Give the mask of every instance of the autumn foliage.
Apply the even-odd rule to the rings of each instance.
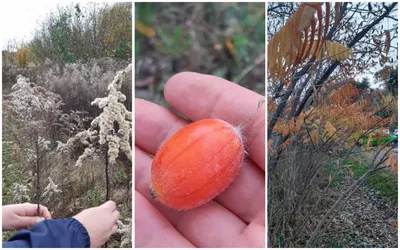
[[[356,141],[360,131],[386,126],[392,121],[392,117],[382,118],[377,115],[379,110],[387,109],[390,104],[383,97],[379,90],[362,95],[356,86],[353,78],[341,75],[327,78],[326,84],[323,82],[311,85],[302,101],[305,105],[308,100],[311,105],[296,108],[301,98],[302,89],[296,86],[297,78],[293,83],[293,77],[288,77],[295,73],[295,68],[306,64],[310,69],[310,78],[317,77],[316,69],[327,59],[332,63],[340,63],[344,65],[352,65],[347,59],[354,59],[351,48],[336,42],[326,39],[330,23],[330,11],[331,7],[329,3],[302,3],[277,33],[273,35],[268,44],[268,71],[269,81],[274,85],[278,85],[280,90],[284,90],[283,86],[287,87],[284,99],[274,99],[269,95],[268,100],[268,111],[273,117],[268,121],[270,126],[269,131],[285,138],[278,147],[281,152],[290,142],[297,141],[299,135],[306,134],[308,138],[301,140],[302,143],[311,143],[315,146],[325,142],[328,138],[333,140],[337,139],[346,140],[343,144],[347,147]],[[335,3],[335,11],[334,28],[340,18],[340,3]],[[385,37],[390,41],[390,34]],[[324,18],[322,10],[325,6]]]
[[[15,60],[14,60],[17,66],[21,68],[27,68],[29,61],[30,52],[30,48],[28,46],[24,45],[17,49],[17,50],[15,54]]]
[[[337,3],[303,3],[299,4],[283,3],[274,3],[269,6],[270,15],[277,17],[269,23],[268,28],[274,33],[269,33],[268,52],[268,155],[269,240],[272,247],[314,246],[319,237],[328,227],[337,213],[348,199],[364,182],[370,174],[382,169],[389,169],[397,174],[397,155],[391,152],[390,142],[372,145],[372,138],[379,140],[387,136],[382,130],[397,127],[397,98],[382,89],[358,88],[356,77],[374,67],[383,67],[379,78],[385,81],[393,68],[392,48],[391,39],[396,30],[390,28],[382,29],[378,24],[392,13],[397,3],[372,6],[379,10],[371,14],[361,14],[363,23],[348,13],[356,13],[363,4]],[[346,175],[348,185],[334,202],[329,196],[328,192],[339,175]],[[355,155],[364,159],[357,164],[365,164],[368,170],[355,181],[356,175],[348,163]],[[325,202],[330,202],[329,207],[321,205]],[[365,7],[372,9],[367,3]]]
[[[348,148],[352,143],[354,144],[360,135],[360,131],[368,130],[374,127],[378,128],[391,122],[393,116],[383,119],[375,115],[384,105],[388,105],[383,98],[381,106],[374,103],[374,94],[370,94],[361,99],[359,91],[355,86],[354,82],[350,82],[335,90],[331,90],[329,94],[324,87],[319,92],[313,93],[312,99],[315,104],[306,111],[302,111],[298,117],[293,117],[288,121],[281,119],[277,122],[274,132],[284,137],[289,136],[289,139],[281,146],[280,150],[283,150],[290,142],[295,140],[300,135],[310,135],[300,142],[304,143],[311,143],[316,146],[328,140],[341,140]],[[275,104],[271,102],[270,107],[271,112],[276,109]],[[284,113],[289,113],[291,109],[289,106]],[[352,118],[357,117],[357,119]]]
[[[269,77],[286,82],[285,75],[286,77],[288,72],[293,72],[296,66],[311,57],[315,57],[320,60],[328,58],[334,60],[343,61],[351,55],[351,50],[340,44],[330,41],[325,41],[329,25],[329,19],[330,3],[325,3],[326,17],[324,22],[322,16],[322,3],[307,3],[301,4],[295,13],[287,20],[285,25],[273,36],[268,45],[268,63]],[[317,22],[314,18],[315,13],[317,13]]]

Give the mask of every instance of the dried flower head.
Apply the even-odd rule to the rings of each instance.
[[[51,199],[52,199],[55,194],[58,193],[62,192],[59,188],[58,190],[58,185],[56,185],[50,177],[48,177],[48,181],[49,181],[48,185],[45,187],[44,192],[42,195],[42,196],[45,200],[47,202]]]
[[[12,189],[13,203],[20,203],[29,202],[31,201],[29,195],[30,189],[26,185],[15,183],[13,183]]]

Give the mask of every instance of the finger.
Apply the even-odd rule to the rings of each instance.
[[[157,151],[159,146],[168,138],[179,129],[188,124],[182,119],[167,109],[163,107],[147,101],[139,99],[135,99],[135,144],[146,152],[154,155]]]
[[[15,210],[15,213],[20,216],[36,216],[43,217],[47,219],[51,219],[51,215],[49,211],[48,212],[48,208],[42,205],[39,205],[39,215],[38,212],[38,206],[37,204],[25,203],[23,204],[21,204],[17,207],[19,208]]]
[[[238,216],[247,223],[252,222],[258,215],[261,210],[265,213],[265,172],[260,169],[251,159],[245,159],[241,167],[239,174],[233,182],[221,195],[217,196],[215,200]]]
[[[102,207],[108,210],[108,211],[112,211],[116,210],[116,206],[115,202],[110,200],[111,201],[108,201],[101,205],[101,207]]]
[[[115,223],[112,228],[111,233],[112,235],[117,233],[118,227]]]
[[[260,95],[231,82],[214,76],[188,72],[184,72],[176,75],[169,79],[165,87],[164,93],[167,101],[171,106],[184,115],[192,120],[198,120],[208,118],[218,118],[226,121],[232,124],[237,125],[246,121],[256,112],[259,102],[263,97]],[[261,107],[258,111],[254,118],[245,127],[243,132],[246,140],[246,144],[250,157],[265,171],[265,108]]]
[[[186,247],[193,247],[195,246],[191,243],[176,230],[167,219],[142,196],[139,192],[135,191],[135,247],[141,248],[145,247],[160,248],[173,248],[177,247],[181,248]]]
[[[22,229],[28,229],[34,226],[44,220],[44,218],[38,217],[20,216],[22,217],[18,217],[18,219],[15,223],[15,227],[17,230]]]
[[[249,223],[254,217],[260,208],[265,208],[265,172],[261,170],[253,161],[245,161],[238,176],[227,190],[220,195],[217,199],[222,205],[237,215],[244,221]],[[135,144],[148,153],[155,154],[164,141],[168,139],[177,130],[183,127],[186,123],[174,114],[170,114],[166,109],[153,103],[139,100],[135,102],[136,112],[135,119],[136,139]],[[148,179],[138,178],[137,176],[147,175],[150,171],[150,166],[145,165],[143,166],[139,163],[140,167],[136,164],[136,176],[135,183],[146,181]],[[135,149],[136,155],[144,153]],[[147,111],[152,114],[147,116]],[[150,186],[149,182],[144,184]],[[158,125],[163,123],[163,127]],[[252,206],[247,205],[252,203]]]
[[[184,211],[177,211],[170,208],[151,198],[149,191],[150,183],[150,170],[151,158],[141,150],[136,147],[135,164],[135,178],[142,180],[135,183],[135,189],[143,196],[169,220],[172,224],[180,233],[197,247],[223,247],[232,246],[234,238],[239,236],[246,227],[246,223],[239,218],[230,211],[219,204],[213,201],[195,209]]]
[[[120,216],[120,212],[116,210],[114,212],[113,210],[112,217],[115,222],[118,220]]]
[[[265,210],[261,211],[260,211],[259,215],[250,223],[242,233],[240,237],[238,237],[236,242],[235,243],[236,247],[245,248],[265,248]]]
[[[148,187],[150,188],[149,182],[150,176],[150,168],[148,164],[149,158],[147,154],[143,151],[137,147],[135,145],[135,190],[139,188],[140,187],[146,187],[144,186],[149,185]]]
[[[34,224],[37,224],[45,220],[45,218],[41,217],[36,217],[36,223]]]
[[[40,216],[46,219],[51,219],[51,215],[47,207],[40,205]]]
[[[29,203],[25,203],[21,205],[20,205],[16,211],[16,215],[17,214],[21,216],[35,216],[37,213],[37,206],[38,205]]]

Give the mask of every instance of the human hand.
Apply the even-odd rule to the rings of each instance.
[[[51,215],[47,208],[47,207],[40,205],[40,213],[41,214],[37,215],[37,204],[26,203],[22,204],[18,204],[6,205],[2,207],[2,228],[4,231],[13,230],[18,230],[27,229],[35,225],[45,219],[51,219]]]
[[[246,149],[249,154],[243,163],[239,174],[232,184],[220,195],[205,205],[188,211],[176,211],[151,198],[149,191],[152,159],[149,155],[155,155],[160,146],[178,130],[188,123],[167,109],[147,101],[136,99],[135,104],[135,232],[136,247],[265,247],[265,106],[261,107],[244,129]],[[248,120],[256,111],[262,96],[223,79],[212,76],[193,73],[181,73],[172,77],[165,86],[164,92],[166,100],[173,108],[193,121],[208,118],[219,118],[232,124],[237,125]]]
[[[97,248],[101,247],[104,243],[108,241],[112,234],[116,233],[118,228],[116,223],[119,218],[120,214],[117,210],[116,203],[112,201],[108,201],[100,206],[91,208],[84,210],[72,218],[74,218],[77,220],[84,226],[88,233],[90,238],[90,246],[93,248]]]

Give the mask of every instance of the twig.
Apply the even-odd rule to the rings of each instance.
[[[110,195],[109,178],[109,172],[108,168],[109,169],[108,146],[106,148],[105,162],[106,160],[105,164],[105,168],[106,182],[106,202],[110,199]]]
[[[333,214],[328,223],[327,223],[322,231],[324,231],[330,223],[334,217],[336,211],[336,213],[337,213],[353,194],[360,187],[370,174],[377,170],[380,164],[381,164],[385,161],[383,160],[380,161],[376,164],[374,164],[377,156],[382,150],[385,147],[382,147],[377,153],[374,158],[372,162],[372,167],[350,186],[348,190],[343,194],[341,196],[329,210],[320,221],[311,236],[308,242],[306,247],[312,247],[315,239],[316,238],[318,233],[327,220],[330,215]],[[384,158],[387,154],[390,151],[387,151],[383,157]]]
[[[338,234],[345,233],[349,232],[353,230],[353,228],[348,229],[339,231],[328,232],[320,235],[319,237],[318,235],[318,238],[328,236],[334,234]]]
[[[256,58],[256,60],[250,65],[245,68],[239,75],[236,79],[235,81],[238,85],[242,79],[257,66],[263,62],[265,61],[265,53],[262,54]]]

